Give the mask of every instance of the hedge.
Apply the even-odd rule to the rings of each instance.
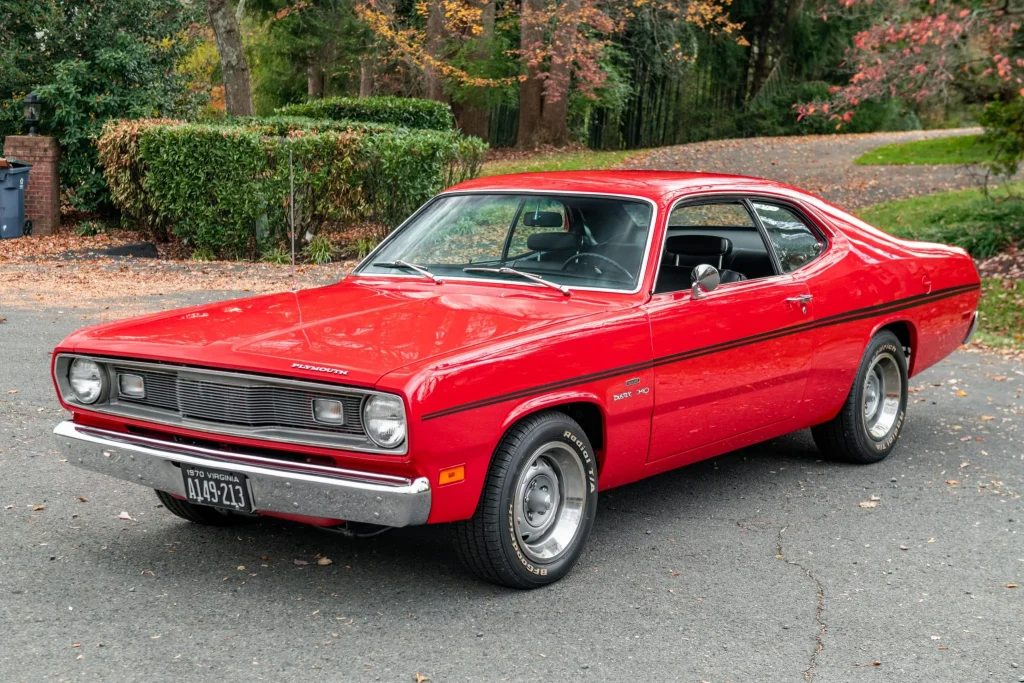
[[[452,131],[418,130],[380,124],[351,123],[283,117],[245,119],[228,125],[205,125],[163,120],[139,120],[108,123],[97,145],[114,201],[125,214],[152,230],[157,238],[173,234],[200,256],[254,257],[286,242],[289,231],[289,171],[294,170],[296,234],[308,240],[327,223],[366,221],[392,228],[436,192],[477,174],[487,146],[481,141]]]
[[[387,97],[350,98],[338,97],[317,100],[307,103],[288,105],[276,111],[282,115],[334,120],[385,123],[411,128],[437,130],[452,130],[456,126],[449,104],[430,100],[410,98]]]

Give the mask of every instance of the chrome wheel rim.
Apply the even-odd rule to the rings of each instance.
[[[582,525],[586,496],[586,475],[578,454],[568,445],[562,442],[551,442],[540,447],[530,457],[517,482],[513,500],[513,524],[516,541],[525,556],[535,562],[549,562],[555,560],[572,544]]]
[[[889,353],[883,353],[876,357],[869,368],[864,382],[862,407],[867,433],[874,441],[881,441],[889,434],[896,422],[902,400],[902,378],[898,364],[894,356]]]

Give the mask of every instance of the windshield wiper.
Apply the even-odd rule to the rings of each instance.
[[[437,284],[443,284],[443,280],[437,276],[433,274],[425,267],[402,260],[397,260],[388,262],[374,262],[372,265],[379,267],[392,267],[409,269],[433,281]]]
[[[530,280],[557,290],[566,296],[570,296],[570,289],[566,286],[555,283],[533,274],[506,267],[493,268],[481,267],[471,267],[467,268],[463,268],[463,272],[483,272],[514,275]]]

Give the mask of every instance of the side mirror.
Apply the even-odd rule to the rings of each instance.
[[[720,285],[720,275],[718,271],[715,267],[708,264],[702,264],[695,267],[691,274],[691,279],[693,283],[691,289],[691,294],[693,299],[699,299],[704,297],[707,293],[715,290]]]

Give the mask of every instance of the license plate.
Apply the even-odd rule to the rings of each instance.
[[[252,507],[245,475],[227,471],[183,464],[180,467],[183,475],[187,500],[192,503],[223,508],[238,511],[250,512]]]

